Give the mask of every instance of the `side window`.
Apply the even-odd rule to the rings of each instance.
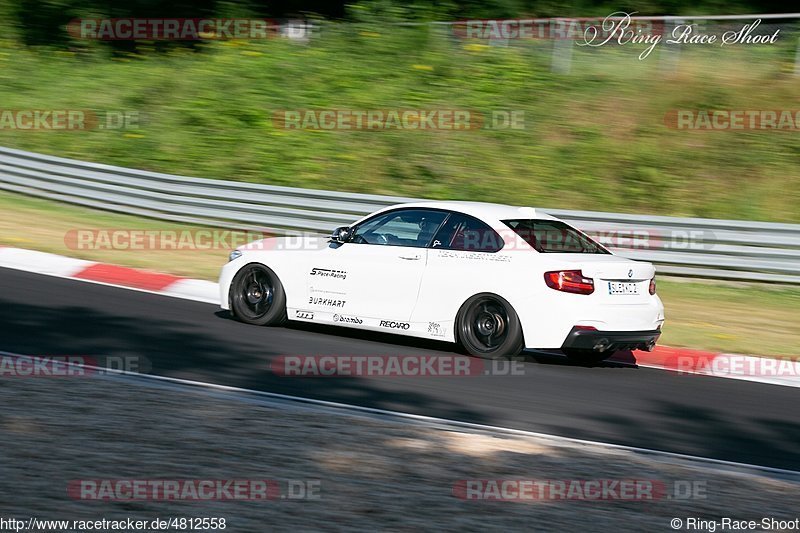
[[[488,252],[493,253],[502,249],[504,242],[501,236],[485,223],[473,217],[458,213],[452,213],[440,230],[436,234],[431,244],[431,248],[466,251]]]
[[[447,215],[447,212],[422,209],[402,209],[376,216],[358,225],[354,230],[350,242],[358,244],[365,244],[412,247],[426,247]]]

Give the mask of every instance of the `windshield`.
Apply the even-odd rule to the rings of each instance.
[[[541,253],[576,253],[611,254],[607,250],[584,234],[563,222],[554,220],[518,219],[516,220],[505,220],[504,223],[536,250]]]

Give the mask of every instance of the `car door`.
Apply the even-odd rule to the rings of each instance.
[[[322,311],[328,310],[337,314],[333,321],[352,321],[367,318],[379,320],[374,325],[401,331],[409,329],[408,322],[416,303],[427,260],[427,246],[447,215],[444,211],[407,208],[381,213],[364,221],[351,229],[350,241],[342,244],[333,244],[321,251],[316,265],[312,267],[307,277],[310,308]]]
[[[412,318],[413,322],[429,322],[431,336],[447,338],[458,308],[466,299],[480,292],[494,292],[500,294],[499,288],[510,281],[511,254],[501,252],[505,242],[501,236],[484,222],[463,213],[453,212],[436,233],[429,246],[427,263],[420,289],[420,296]]]

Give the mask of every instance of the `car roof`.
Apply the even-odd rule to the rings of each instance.
[[[393,205],[381,211],[403,208],[417,208],[440,209],[458,212],[473,216],[486,222],[494,222],[513,219],[543,219],[556,220],[556,218],[530,207],[524,207],[493,203],[468,201],[424,201]]]

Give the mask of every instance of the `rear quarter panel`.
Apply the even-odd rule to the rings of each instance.
[[[559,348],[575,324],[592,325],[602,330],[641,330],[654,329],[663,318],[663,306],[656,295],[637,305],[626,305],[624,300],[611,302],[601,294],[584,295],[559,292],[546,286],[543,272],[568,268],[562,259],[518,248],[506,252],[490,253],[441,250],[429,250],[426,269],[412,321],[439,324],[444,332],[443,340],[455,341],[455,317],[465,301],[476,294],[486,292],[501,296],[511,304],[520,319],[526,348]]]

